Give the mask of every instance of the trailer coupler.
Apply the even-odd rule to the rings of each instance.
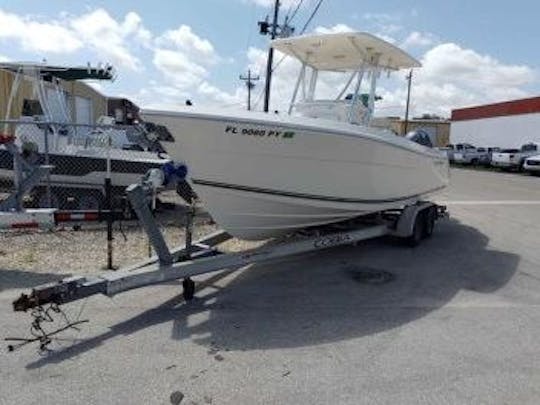
[[[9,352],[31,343],[38,343],[40,351],[46,351],[54,336],[66,330],[71,329],[78,331],[78,325],[90,321],[77,319],[72,322],[59,305],[100,293],[105,293],[106,281],[98,278],[90,279],[83,277],[73,277],[61,281],[57,283],[41,286],[33,289],[30,294],[23,294],[12,303],[14,311],[30,311],[32,319],[30,327],[30,337],[9,337],[4,340],[11,343],[7,346]]]
[[[30,294],[23,294],[13,302],[13,307],[14,311],[24,311],[48,304],[52,304],[59,305],[84,298],[92,295],[106,292],[106,280],[97,278],[95,279],[89,279],[85,277],[76,277],[63,280],[55,284],[49,284],[42,286],[33,289]]]

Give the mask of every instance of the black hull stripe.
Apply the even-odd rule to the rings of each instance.
[[[191,180],[194,184],[199,185],[217,188],[230,189],[249,192],[290,197],[313,200],[337,202],[350,203],[358,203],[373,204],[388,203],[404,201],[416,198],[424,194],[428,194],[443,189],[445,186],[438,187],[421,194],[417,194],[389,199],[362,199],[346,198],[298,193],[286,191],[261,188],[241,185],[237,185],[192,178]]]

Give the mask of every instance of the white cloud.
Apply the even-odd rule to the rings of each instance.
[[[24,50],[32,52],[47,53],[66,53],[73,52],[81,48],[83,44],[79,38],[61,22],[52,20],[45,22],[36,21],[35,17],[26,16],[22,16],[4,11],[0,8],[0,39],[16,40]]]
[[[208,100],[213,104],[228,105],[237,105],[241,104],[244,100],[244,94],[246,93],[239,88],[233,93],[229,93],[222,90],[212,85],[206,81],[204,81],[198,86],[197,90],[200,95],[204,97]]]
[[[163,73],[169,84],[177,88],[183,96],[186,92],[191,92],[195,93],[199,91],[203,97],[208,97],[216,94],[216,92],[210,92],[208,85],[201,87],[204,80],[209,76],[209,68],[215,65],[220,59],[212,43],[207,39],[201,37],[194,33],[191,27],[186,25],[182,25],[176,29],[166,31],[155,40],[155,44],[153,62],[157,69]]]
[[[453,80],[474,88],[484,88],[492,86],[507,87],[521,86],[531,82],[534,78],[534,73],[532,69],[526,66],[518,65],[506,65],[493,58],[488,55],[482,55],[470,49],[463,49],[459,45],[452,43],[446,43],[437,46],[428,51],[423,57],[424,73],[428,79],[434,79]]]
[[[156,44],[159,46],[171,46],[195,59],[203,59],[207,62],[215,62],[217,55],[213,46],[209,40],[201,38],[193,32],[190,26],[185,25],[181,25],[178,29],[165,31],[161,36],[156,39]]]
[[[448,116],[453,109],[465,106],[512,99],[527,96],[524,87],[536,80],[536,72],[528,66],[505,64],[487,55],[480,54],[470,49],[465,49],[454,43],[445,43],[436,46],[427,51],[421,60],[423,67],[415,70],[413,77],[412,102],[414,114],[431,113]],[[384,90],[380,111],[386,115],[403,113],[406,95],[404,75],[397,72],[396,77],[403,80],[393,82],[397,87],[393,90]]]
[[[47,19],[34,15],[19,15],[0,10],[0,40],[14,40],[18,42],[24,51],[38,53],[40,57],[50,54],[69,54],[86,49],[92,49],[98,57],[106,59],[105,62],[110,62],[134,70],[141,68],[141,61],[130,51],[138,46],[149,46],[151,42],[151,33],[143,26],[140,16],[134,12],[130,12],[125,16],[123,21],[118,21],[111,17],[106,10],[101,8],[76,16],[61,12],[59,20]]]
[[[0,53],[0,62],[7,62],[11,61],[11,58],[7,57],[8,56],[2,55]]]
[[[133,70],[137,70],[141,68],[141,63],[139,59],[133,55],[129,48],[133,43],[132,39],[137,39],[143,45],[149,45],[151,34],[141,25],[141,19],[136,13],[132,12],[128,13],[122,22],[113,19],[106,10],[100,8],[71,20],[70,25],[73,31],[89,46],[95,50],[98,54],[110,59],[110,61]]]
[[[188,98],[198,105],[224,105],[239,104],[243,102],[245,92],[243,88],[239,87],[232,93],[222,90],[209,82],[210,70],[218,63],[229,63],[229,60],[224,60],[219,56],[210,40],[201,37],[194,32],[190,26],[182,25],[175,29],[166,31],[155,39],[153,63],[158,70],[162,73],[167,84],[161,84],[153,85],[144,96],[147,100],[150,95],[157,93],[164,98],[158,104],[162,106],[183,104]]]
[[[414,31],[409,34],[401,44],[400,47],[407,49],[418,47],[427,47],[432,45],[437,42],[437,38],[433,34],[429,33],[425,33]]]
[[[378,13],[373,13],[369,12],[363,14],[362,18],[366,21],[365,27],[363,29],[391,43],[396,43],[396,36],[403,31],[403,27],[401,24],[402,17],[398,14]]]
[[[345,24],[340,23],[330,27],[319,26],[314,29],[314,32],[320,34],[342,33],[343,32],[352,32],[356,30]]]
[[[185,53],[177,51],[165,49],[155,49],[154,54],[153,62],[157,69],[164,73],[168,79],[173,81],[176,86],[186,88],[192,86],[196,86],[209,72],[202,66],[192,61]]]

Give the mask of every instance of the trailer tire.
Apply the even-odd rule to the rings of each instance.
[[[426,222],[426,209],[417,214],[415,220],[412,232],[410,236],[406,238],[406,244],[410,247],[414,247],[418,246],[423,238],[424,238]]]
[[[431,206],[433,207],[430,207],[424,211],[425,216],[424,231],[423,238],[430,238],[432,235],[434,231],[435,223],[437,215],[437,209],[435,206]]]

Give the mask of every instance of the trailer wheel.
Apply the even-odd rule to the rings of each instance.
[[[189,301],[193,299],[195,290],[195,285],[194,281],[190,278],[189,277],[184,279],[182,283],[183,289],[183,296],[186,301]]]
[[[415,220],[412,232],[410,236],[406,238],[406,244],[411,247],[417,247],[421,241],[424,237],[426,224],[426,212],[425,210],[418,213]]]
[[[423,238],[428,238],[432,236],[434,230],[437,213],[437,209],[434,206],[429,208],[424,211],[425,217],[424,229]]]

